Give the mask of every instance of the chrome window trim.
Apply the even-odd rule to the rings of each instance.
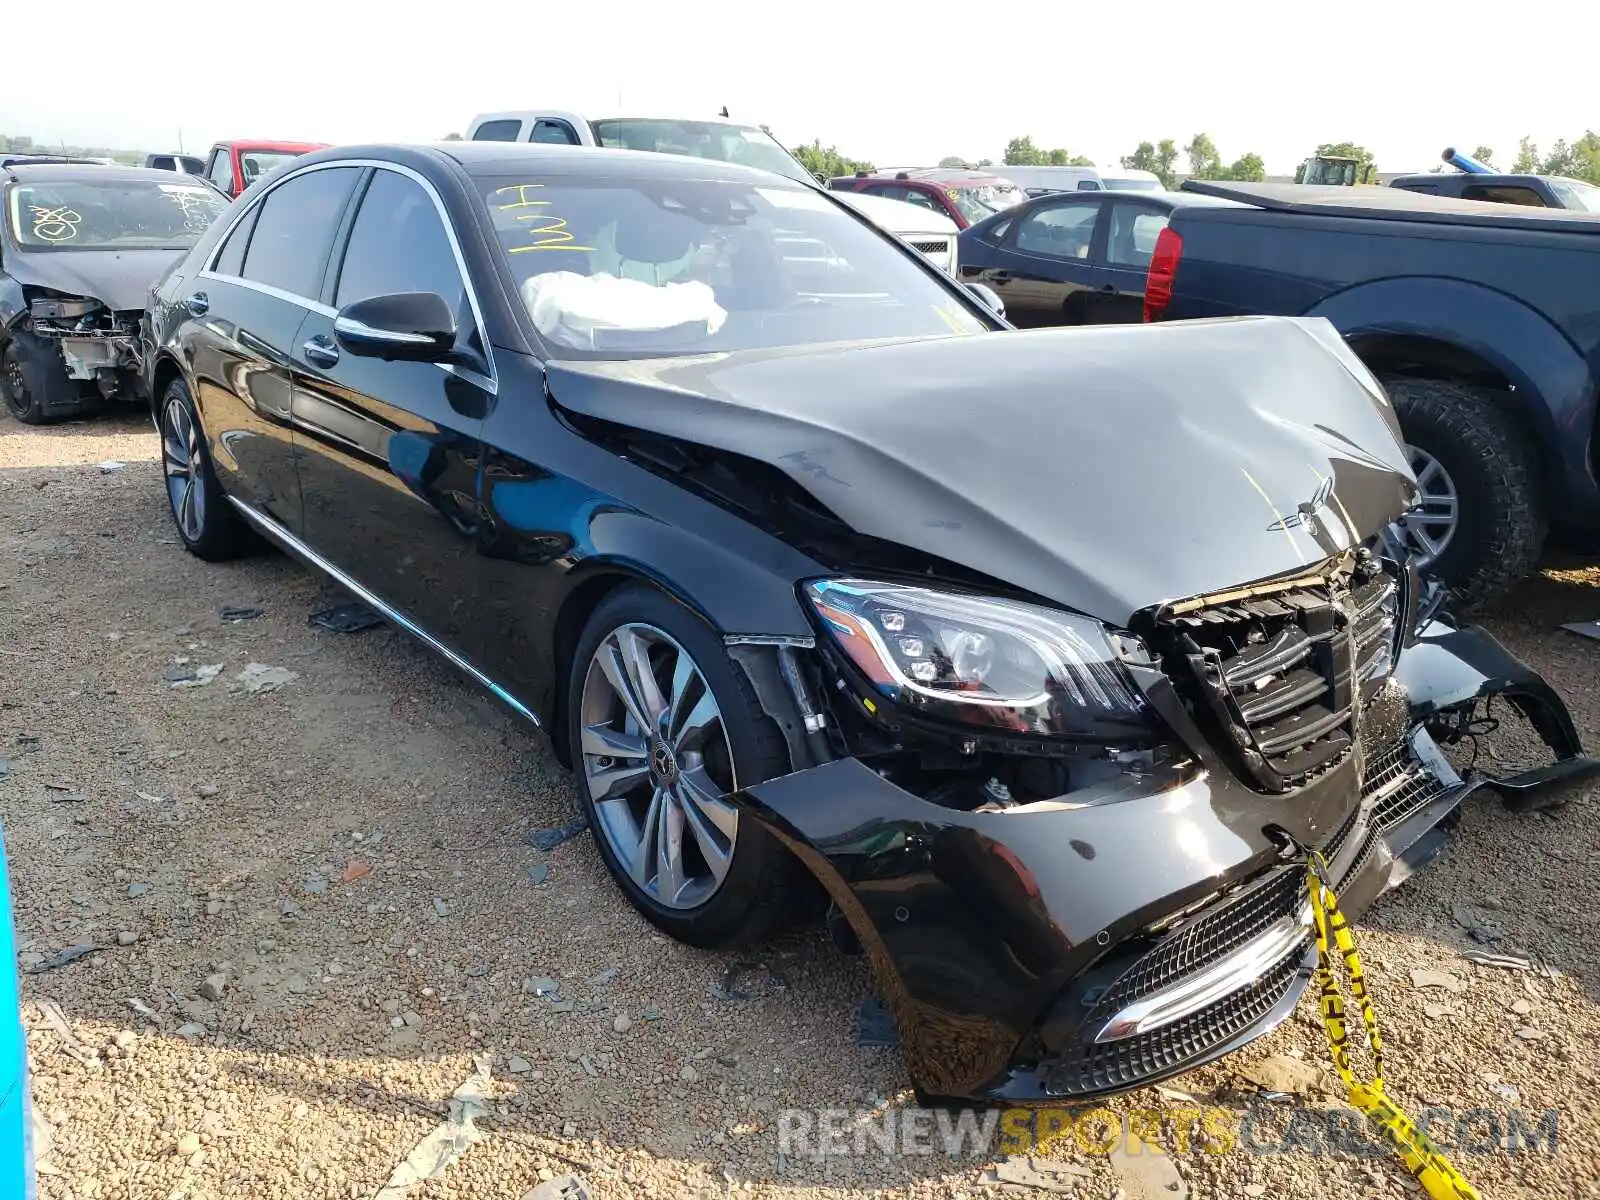
[[[251,524],[291,553],[332,578],[391,622],[417,638],[509,706],[517,714],[538,727],[542,724],[534,713],[472,663],[333,564],[272,518],[229,494],[227,499]]]
[[[272,193],[292,180],[316,171],[345,167],[370,168],[395,172],[417,183],[431,199],[447,236],[479,335],[483,343],[489,371],[487,375],[451,364],[435,364],[442,370],[474,383],[493,395],[498,395],[498,379],[481,306],[454,226],[437,190],[427,178],[408,166],[376,159],[352,158],[300,166],[288,171],[265,186],[261,194],[231,217],[227,227],[211,250],[196,278],[217,280],[243,286],[330,318],[336,316],[337,310],[314,299],[238,276],[217,273],[213,268],[224,246],[240,222],[253,210],[263,204]]]

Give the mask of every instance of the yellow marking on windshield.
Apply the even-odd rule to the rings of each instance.
[[[29,206],[33,216],[32,235],[40,240],[49,243],[58,243],[72,240],[77,236],[82,219],[81,215],[67,207],[50,208],[37,206]]]
[[[972,332],[971,325],[962,321],[959,315],[941,306],[935,305],[931,308],[951,329],[956,334],[966,334]]]
[[[530,238],[539,239],[529,244],[509,247],[508,252],[513,254],[538,250],[594,251],[595,247],[574,244],[575,237],[568,229],[566,220],[551,213],[534,211],[515,215],[514,219],[520,221],[538,221],[544,224],[529,227],[527,231]],[[553,201],[529,199],[529,190],[544,188],[544,184],[519,184],[498,188],[490,195],[496,197],[506,194],[516,197],[509,202],[496,205],[501,212],[509,212],[519,209],[540,209],[550,206]]]
[[[1276,526],[1282,530],[1289,541],[1294,552],[1302,564],[1307,561],[1292,533],[1283,514],[1278,511],[1268,495],[1247,469],[1241,466],[1241,473],[1262,498],[1274,516],[1276,522]]]

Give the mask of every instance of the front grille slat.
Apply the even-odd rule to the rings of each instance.
[[[1358,740],[1361,705],[1380,688],[1392,668],[1399,590],[1378,560],[1359,555],[1349,566],[1330,571],[1325,582],[1290,588],[1265,597],[1227,600],[1192,607],[1161,623],[1169,638],[1166,648],[1181,687],[1209,710],[1241,777],[1261,792],[1290,792],[1341,761]]]

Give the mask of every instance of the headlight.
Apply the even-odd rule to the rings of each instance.
[[[928,714],[1006,732],[1061,736],[1135,736],[1148,733],[1145,702],[1122,665],[1124,661],[1151,662],[1148,652],[1133,635],[1115,633],[1091,618],[1005,599],[968,596],[903,585],[847,579],[815,581],[805,586],[806,597],[837,645],[877,690],[901,706],[926,710]]]

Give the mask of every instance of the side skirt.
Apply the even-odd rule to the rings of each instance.
[[[415,637],[495,696],[519,716],[539,727],[541,723],[535,714],[478,668],[326,559],[271,518],[230,495],[226,498],[258,531],[286,552],[327,575],[382,615],[386,620]]]

